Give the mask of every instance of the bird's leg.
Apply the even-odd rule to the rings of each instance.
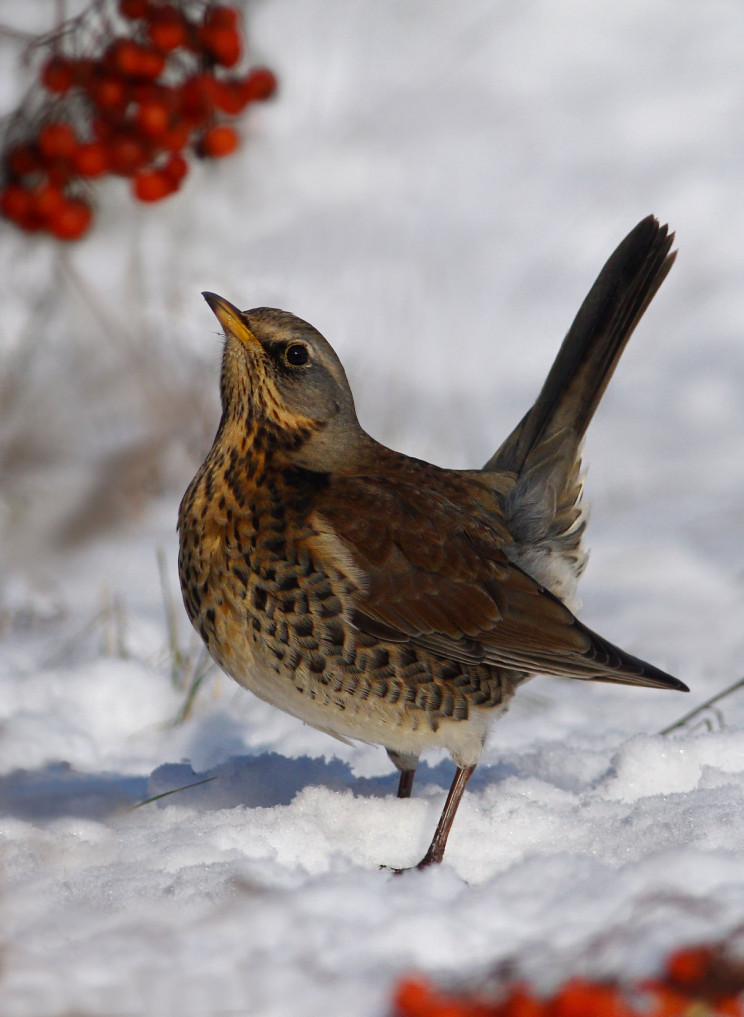
[[[397,794],[397,798],[409,798],[411,793],[416,771],[414,767],[413,769],[402,769],[400,772],[400,776]]]
[[[475,764],[465,767],[458,767],[449,792],[432,841],[425,855],[416,867],[420,869],[442,861],[449,833],[458,807],[468,781],[475,769]]]
[[[392,749],[387,749],[388,756],[400,772],[400,777],[397,795],[398,798],[406,798],[410,797],[418,761],[418,755],[401,753]]]

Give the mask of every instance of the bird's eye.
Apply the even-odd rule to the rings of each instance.
[[[291,366],[301,366],[307,363],[309,359],[309,352],[306,346],[298,342],[287,347],[285,354],[285,362]]]

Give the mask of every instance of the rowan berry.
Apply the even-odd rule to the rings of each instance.
[[[30,192],[18,184],[6,184],[0,193],[0,211],[7,218],[16,222],[21,222],[31,210],[32,200]]]
[[[119,175],[130,176],[137,170],[143,167],[147,161],[149,154],[149,149],[140,138],[132,134],[124,132],[117,132],[106,143],[106,151],[112,172]]]
[[[164,5],[153,10],[149,22],[147,30],[151,43],[156,49],[167,52],[175,50],[185,45],[187,41],[187,25],[181,13],[171,5]]]
[[[162,199],[170,194],[176,189],[172,180],[161,170],[152,170],[144,169],[135,173],[133,180],[133,191],[136,198],[143,202],[154,202]]]
[[[73,154],[70,161],[72,167],[81,177],[92,178],[100,176],[106,173],[109,167],[109,161],[105,146],[99,140],[80,144]]]
[[[152,139],[161,139],[168,129],[170,122],[170,114],[165,104],[155,99],[150,99],[142,102],[137,108],[134,115],[134,123],[141,133]]]
[[[169,178],[176,188],[179,187],[181,182],[188,172],[188,164],[184,157],[176,152],[171,154],[161,168],[161,172]]]
[[[66,199],[61,188],[49,182],[45,182],[34,189],[31,193],[31,200],[33,212],[43,222],[48,222],[58,211],[63,205]]]
[[[75,69],[72,60],[59,56],[52,56],[44,65],[41,76],[42,82],[48,91],[58,94],[64,94],[71,88],[75,79]]]
[[[238,135],[232,127],[225,125],[218,125],[209,129],[201,139],[200,150],[203,155],[212,158],[220,158],[230,155],[238,148],[239,142]]]
[[[62,240],[73,240],[78,239],[86,233],[92,220],[92,211],[89,205],[82,200],[73,198],[65,201],[49,220],[49,227],[54,236]]]
[[[198,37],[207,53],[220,65],[228,68],[236,65],[241,57],[241,47],[240,36],[235,28],[209,24],[199,27]]]
[[[38,148],[43,160],[68,159],[74,151],[77,145],[77,140],[74,130],[69,124],[62,122],[51,122],[42,126],[37,137]]]
[[[705,978],[710,971],[713,958],[713,949],[708,946],[697,946],[678,950],[669,957],[666,967],[669,978],[676,985],[690,988],[699,985]]]
[[[10,150],[6,158],[6,163],[9,173],[13,176],[20,177],[34,172],[39,166],[39,153],[32,145],[26,144],[15,146]]]
[[[274,94],[277,88],[277,78],[270,69],[263,67],[258,67],[251,70],[242,83],[242,90],[247,102],[267,100]]]
[[[147,17],[150,9],[150,5],[149,0],[119,0],[119,12],[125,17],[131,20],[137,20]]]

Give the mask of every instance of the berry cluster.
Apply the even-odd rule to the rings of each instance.
[[[393,998],[392,1017],[744,1017],[744,963],[728,955],[723,947],[706,945],[679,950],[671,956],[661,977],[624,990],[615,983],[597,982],[576,978],[567,981],[549,998],[540,998],[522,983],[509,982],[497,1001],[493,1001],[467,994],[444,993],[422,978],[407,978],[399,984]]]
[[[240,140],[229,120],[241,114],[249,104],[269,98],[276,90],[276,77],[263,66],[236,73],[244,52],[239,13],[234,7],[205,0],[96,0],[83,14],[60,27],[53,35],[37,42],[33,49],[43,53],[39,80],[8,126],[0,159],[3,181],[0,193],[0,212],[24,231],[45,230],[63,241],[82,237],[92,224],[91,182],[109,173],[130,178],[134,198],[142,202],[155,202],[177,191],[188,170],[188,155],[214,159],[234,153]]]

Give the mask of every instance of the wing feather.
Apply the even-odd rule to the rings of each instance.
[[[608,643],[581,624],[559,600],[506,557],[504,529],[466,511],[446,494],[396,477],[374,476],[366,477],[334,477],[319,498],[311,521],[317,535],[307,541],[312,550],[314,540],[356,581],[358,592],[351,621],[361,630],[393,642],[411,642],[446,659],[577,678],[679,687],[682,683]]]

